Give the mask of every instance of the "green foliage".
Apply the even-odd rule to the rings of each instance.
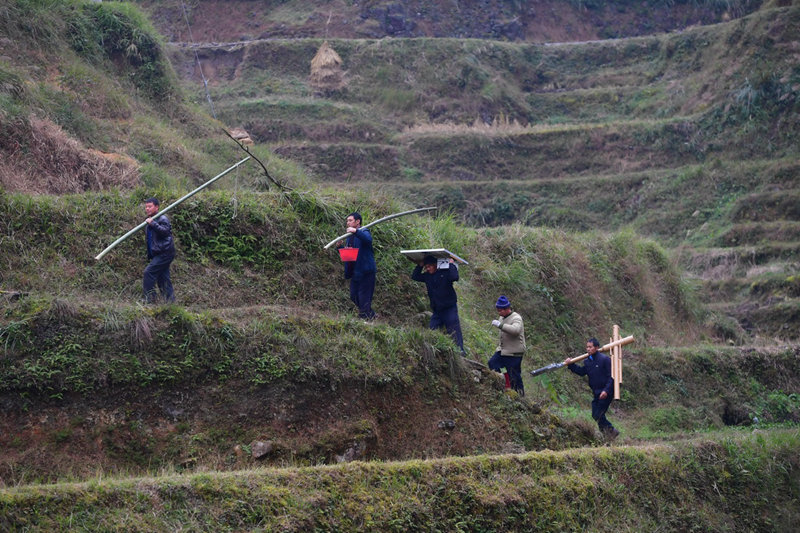
[[[399,112],[407,112],[413,109],[416,103],[416,97],[414,93],[404,89],[392,88],[388,88],[383,90],[379,98],[379,102],[390,111]]]
[[[38,91],[32,95],[31,99],[39,105],[48,110],[53,121],[76,137],[87,142],[99,144],[103,142],[98,122],[83,110],[80,99],[75,94],[58,90],[49,85],[42,84],[38,87]]]
[[[414,529],[437,531],[537,531],[650,529],[687,530],[697,526],[706,531],[788,529],[798,516],[792,499],[797,477],[797,431],[751,436],[740,435],[719,444],[700,439],[677,446],[619,447],[608,449],[584,449],[567,454],[551,452],[388,463],[353,463],[334,467],[273,469],[226,474],[206,473],[130,480],[105,478],[88,484],[66,484],[5,489],[0,492],[1,525],[6,529],[26,528],[31,531],[47,531],[66,527],[93,530],[104,527],[146,530],[169,530],[176,524],[192,529],[251,529],[399,531]],[[615,508],[613,513],[597,513],[597,508]],[[147,441],[135,440],[142,448],[146,454]],[[125,453],[136,457],[136,450],[126,449]]]
[[[280,224],[280,220],[269,220],[258,215],[251,204],[237,201],[235,205],[229,195],[225,195],[213,202],[196,201],[174,215],[174,223],[195,230],[182,235],[181,241],[182,249],[189,260],[202,261],[206,256],[240,270],[244,264],[274,271],[281,267],[279,261],[288,259],[289,251],[287,247],[275,249],[277,241],[264,239]]]
[[[82,104],[91,110],[93,116],[114,119],[123,119],[130,118],[132,111],[132,107],[129,103],[125,94],[120,86],[103,73],[82,62],[77,62],[66,66],[61,79],[63,86],[68,88],[74,93],[80,95]]]
[[[0,94],[2,94],[6,97],[10,97],[16,99],[20,99],[24,96],[26,91],[22,77],[11,69],[7,70],[0,65]],[[6,106],[0,107],[0,108],[4,110]]]
[[[733,93],[733,99],[737,105],[741,119],[750,120],[767,118],[778,114],[783,110],[790,110],[798,105],[800,93],[797,88],[797,83],[800,79],[800,72],[795,72],[789,77],[781,79],[781,74],[774,72],[757,72],[753,79],[746,77],[743,84]]]
[[[383,387],[391,383],[409,385],[418,370],[419,354],[427,349],[452,354],[454,349],[448,336],[399,328],[367,327],[347,321],[290,319],[268,317],[240,326],[171,306],[159,309],[129,308],[111,319],[116,326],[109,327],[108,315],[103,319],[89,309],[72,309],[66,317],[57,302],[28,302],[15,307],[0,330],[5,355],[0,370],[3,392],[33,393],[61,399],[64,394],[90,394],[110,385],[125,388],[144,388],[154,385],[189,384],[201,378],[219,380],[238,379],[258,386],[287,379],[296,382],[360,382],[367,386]]]
[[[681,406],[673,406],[671,407],[659,408],[652,411],[649,416],[649,428],[655,431],[659,431],[669,433],[680,431],[694,430],[698,429],[698,422],[695,415],[691,410]]]
[[[0,6],[0,28],[3,33],[14,39],[29,40],[35,48],[44,48],[57,47],[59,40],[59,33],[65,30],[64,19],[62,18],[63,10],[70,2],[58,2],[50,0],[13,0]]]
[[[103,2],[84,4],[85,19],[75,18],[70,33],[73,48],[85,57],[97,61],[101,49],[104,56],[113,62],[125,64],[128,70],[126,74],[131,83],[147,97],[158,101],[165,102],[175,99],[179,96],[174,75],[169,64],[164,55],[154,29],[137,9],[126,3],[112,4]]]
[[[782,390],[771,389],[761,383],[755,381],[751,383],[751,390],[755,397],[752,402],[753,408],[751,415],[757,417],[760,424],[781,423],[795,423],[800,422],[800,393],[795,392],[787,393]]]
[[[102,63],[124,65],[123,71],[130,82],[147,97],[162,102],[173,100],[179,96],[174,75],[164,55],[154,29],[137,8],[127,3],[103,2],[32,0],[15,0],[5,7],[4,16],[0,18],[4,31],[13,37],[53,52],[64,46],[71,48],[81,56],[96,64]]]

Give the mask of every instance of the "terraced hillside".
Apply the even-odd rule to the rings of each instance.
[[[438,39],[330,40],[346,71],[344,87],[321,95],[308,83],[310,59],[322,42],[314,39],[264,40],[226,45],[175,46],[171,57],[188,90],[198,92],[200,64],[210,82],[210,90],[220,121],[243,128],[282,157],[297,162],[319,182],[349,189],[380,187],[415,204],[432,202],[455,213],[460,220],[479,226],[518,222],[584,231],[630,228],[666,243],[700,283],[713,308],[736,322],[720,319],[719,332],[738,342],[748,335],[795,339],[798,307],[794,277],[799,267],[795,234],[800,177],[797,142],[799,70],[796,29],[800,20],[797,7],[769,8],[727,23],[687,29],[677,33],[580,44],[516,44],[493,41]]]
[[[798,7],[771,5],[730,22],[652,37],[556,45],[449,38],[330,40],[345,64],[344,86],[319,90],[309,84],[308,67],[321,39],[260,40],[227,45],[166,45],[135,3],[16,0],[0,5],[0,531],[107,530],[146,531],[634,530],[785,531],[798,521],[800,374],[796,328],[796,246],[798,46]],[[565,370],[525,379],[526,397],[503,389],[503,378],[481,365],[496,347],[493,303],[499,294],[507,294],[527,324],[525,370],[560,360],[617,323],[637,340],[626,352],[622,396],[610,416],[623,435],[607,442],[589,416],[587,385]],[[246,128],[271,176],[250,164],[170,212],[180,255],[172,267],[178,303],[149,306],[139,302],[145,245],[137,235],[98,262],[94,256],[116,237],[142,221],[142,200],[156,193],[166,205],[245,155],[220,130]],[[342,230],[342,216],[358,208],[368,221],[412,206],[439,205],[436,214],[399,219],[374,227],[378,265],[374,324],[355,320],[338,257],[321,246]],[[461,357],[449,336],[427,330],[427,300],[400,249],[443,245],[469,260],[456,287],[469,360]],[[270,5],[270,22],[303,20],[304,10],[335,5],[293,0]],[[194,53],[200,58],[219,120],[210,117]],[[517,9],[525,3],[474,3]]]

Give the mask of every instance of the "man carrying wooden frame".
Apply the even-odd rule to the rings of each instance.
[[[605,415],[614,397],[615,381],[612,375],[612,362],[609,356],[599,351],[600,343],[596,338],[589,338],[586,347],[588,356],[584,360],[581,366],[577,365],[573,358],[566,358],[563,363],[574,373],[580,376],[588,376],[588,383],[593,392],[592,409],[592,417],[598,424],[600,431],[609,438],[613,440],[619,435],[619,431],[608,420]]]

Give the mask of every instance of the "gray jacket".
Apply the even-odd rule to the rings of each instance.
[[[521,316],[516,312],[512,312],[506,317],[500,319],[500,344],[496,349],[502,356],[522,356],[526,349],[523,320]]]

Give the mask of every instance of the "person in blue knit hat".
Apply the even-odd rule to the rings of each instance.
[[[524,387],[522,379],[521,364],[526,348],[523,319],[518,313],[512,310],[511,304],[505,295],[501,295],[496,302],[496,309],[500,318],[492,321],[492,325],[500,330],[500,342],[495,352],[488,362],[489,369],[500,372],[503,367],[508,371],[511,386],[520,396],[524,396]]]

